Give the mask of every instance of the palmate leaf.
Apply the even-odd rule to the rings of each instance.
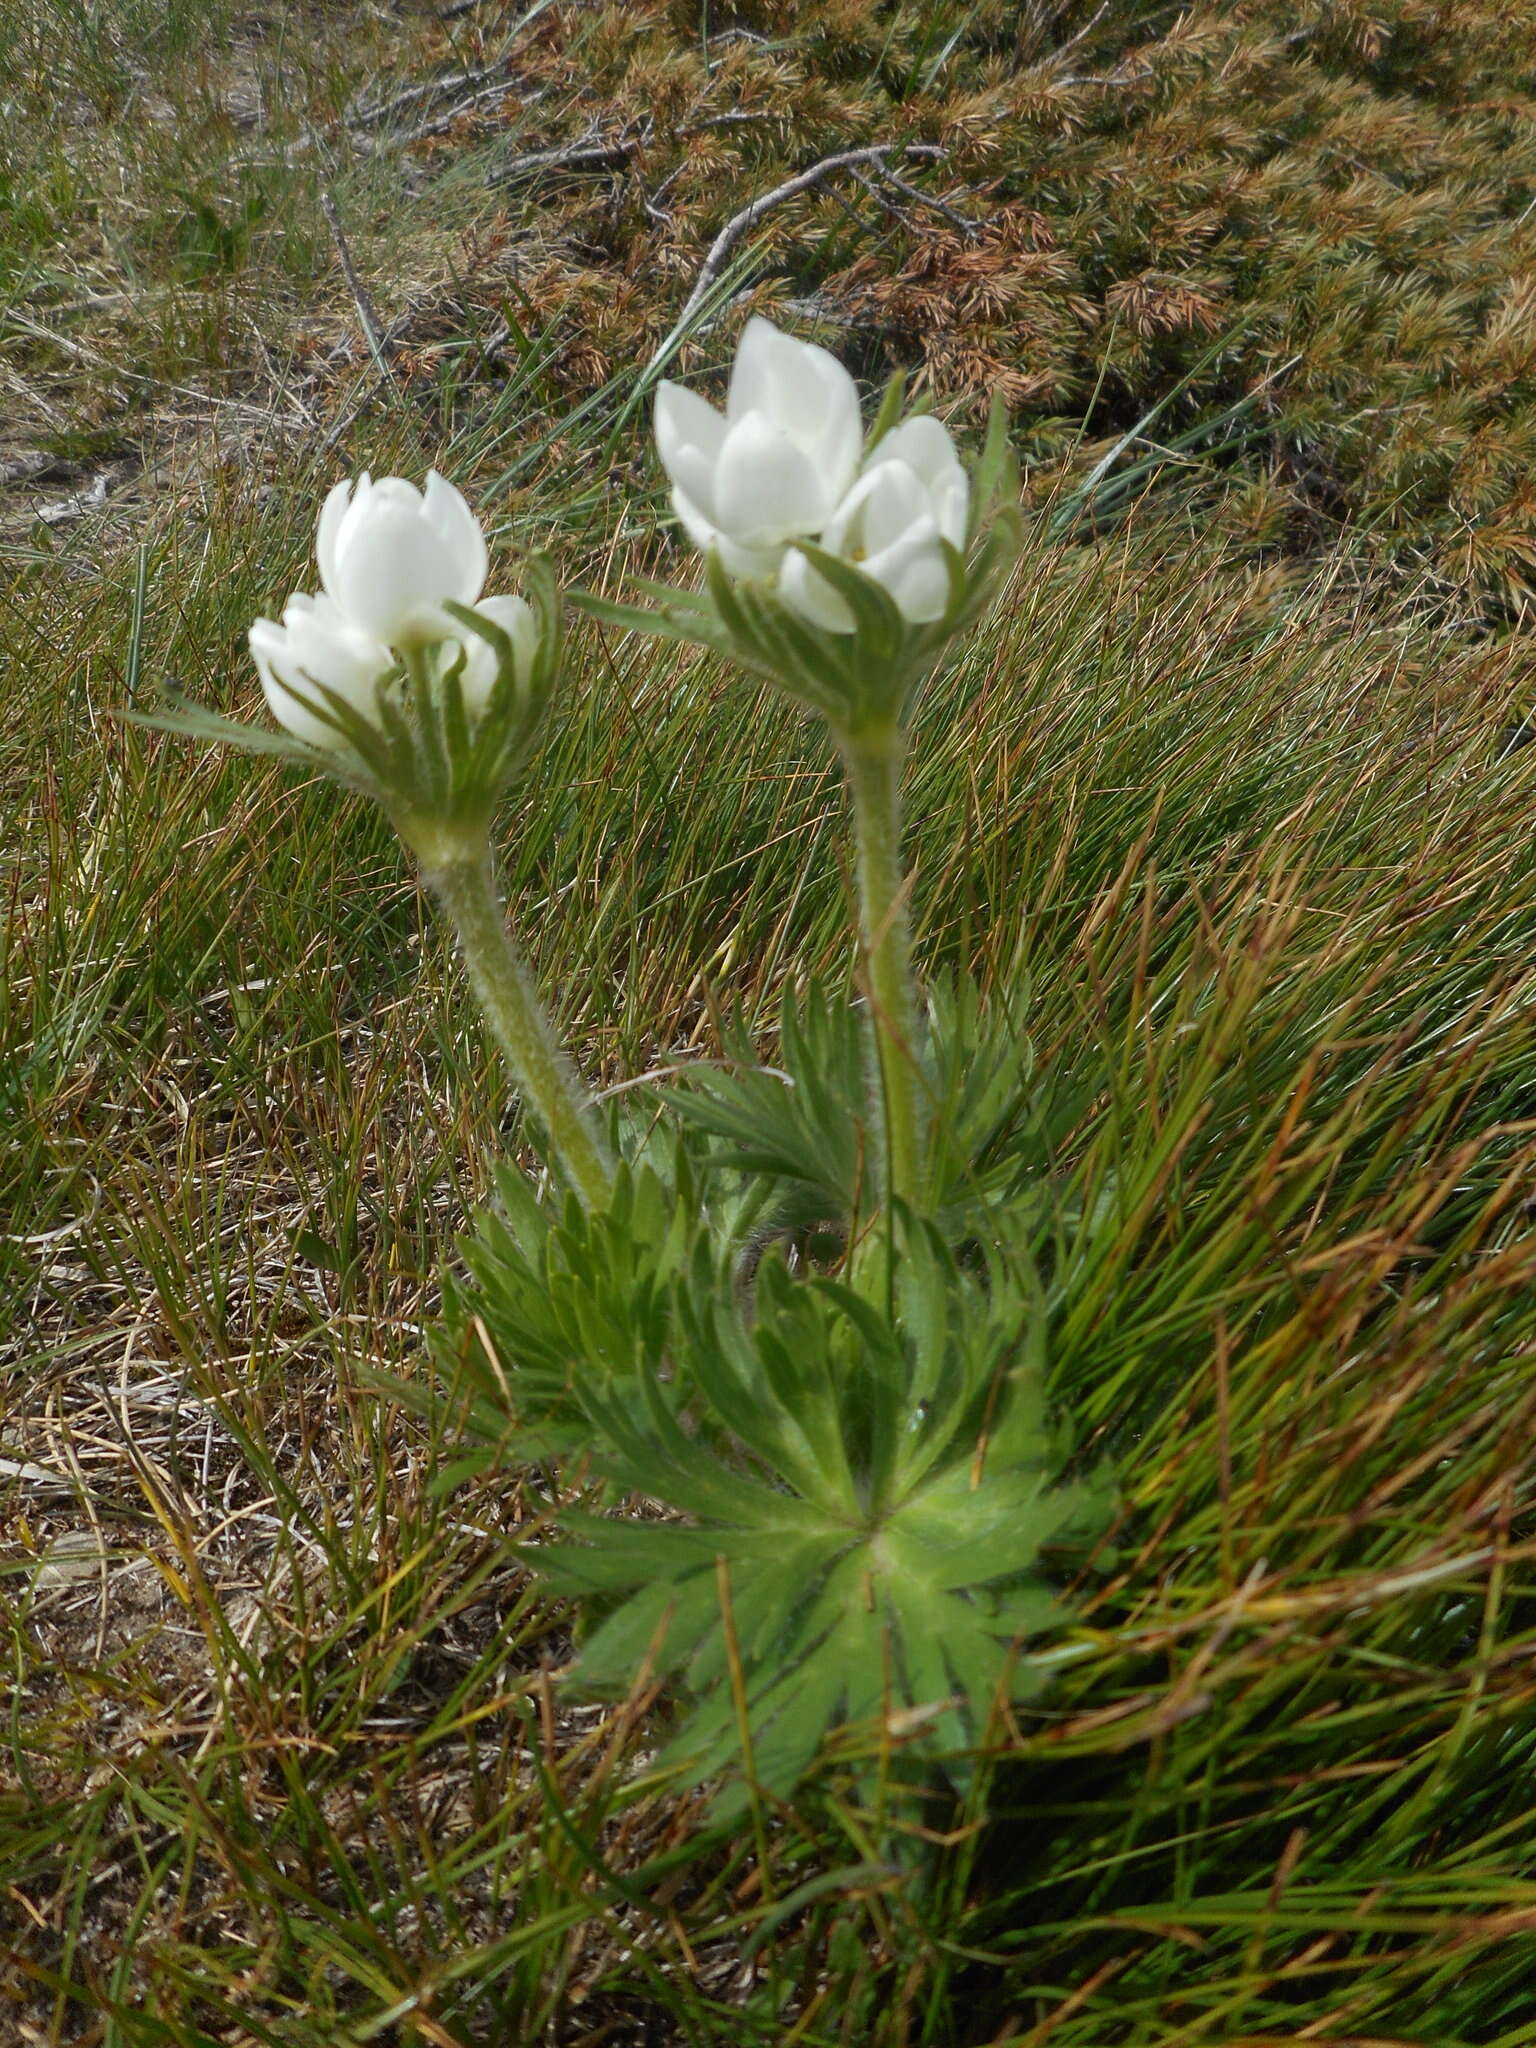
[[[444,1322],[433,1334],[439,1386],[413,1386],[409,1406],[433,1416],[452,1409],[460,1435],[476,1450],[536,1459],[582,1453],[589,1445],[595,1421],[573,1392],[578,1380],[595,1399],[612,1379],[638,1386],[640,1367],[667,1373],[668,1399],[681,1404],[688,1394],[677,1361],[732,1347],[751,1349],[742,1327],[728,1315],[714,1328],[713,1309],[742,1284],[741,1254],[764,1227],[777,1228],[771,1186],[717,1170],[699,1178],[710,1139],[682,1123],[638,1115],[626,1130],[623,1114],[638,1098],[627,1095],[611,1106],[612,1141],[622,1164],[609,1206],[599,1212],[541,1199],[523,1173],[508,1165],[498,1170],[495,1195],[460,1248],[463,1272],[446,1277]],[[750,1433],[752,1396],[744,1390],[733,1408],[725,1378],[717,1388],[723,1425]],[[740,1389],[751,1384],[758,1368],[748,1355],[736,1367]],[[697,1321],[699,1328],[679,1346],[678,1329]],[[772,1445],[776,1455],[791,1456],[791,1444]]]
[[[645,1164],[620,1168],[609,1208],[589,1213],[572,1197],[558,1214],[540,1205],[520,1172],[506,1167],[498,1177],[498,1203],[484,1210],[462,1252],[468,1280],[451,1280],[446,1291],[446,1326],[438,1345],[440,1372],[464,1411],[463,1432],[534,1458],[586,1449],[592,1416],[572,1392],[578,1380],[594,1398],[611,1379],[634,1380],[644,1366],[655,1376],[667,1358],[675,1319],[673,1291],[707,1236],[707,1223],[686,1170],[665,1178]],[[680,1401],[683,1390],[674,1386],[669,1397]]]
[[[1029,1646],[1060,1617],[1040,1554],[1102,1528],[1110,1500],[1102,1483],[1062,1478],[1069,1448],[1047,1414],[1040,1371],[1044,1316],[1030,1278],[1001,1261],[985,1278],[960,1272],[935,1231],[913,1223],[890,1298],[866,1299],[853,1285],[798,1279],[770,1260],[759,1277],[751,1321],[680,1283],[673,1359],[695,1399],[685,1419],[649,1368],[586,1393],[596,1464],[613,1483],[665,1508],[670,1519],[612,1520],[586,1513],[562,1516],[567,1543],[530,1547],[526,1561],[557,1584],[615,1603],[583,1648],[576,1676],[597,1691],[628,1690],[642,1665],[671,1674],[690,1704],[661,1761],[696,1782],[724,1773],[741,1752],[736,1679],[745,1695],[752,1777],[767,1791],[786,1796],[838,1726],[883,1718],[905,1747],[936,1763],[980,1741],[998,1704],[1044,1682]],[[729,1805],[743,1790],[738,1778],[719,1795]]]
[[[532,1561],[556,1581],[587,1592],[626,1589],[629,1595],[585,1646],[577,1674],[596,1690],[629,1689],[642,1658],[678,1675],[696,1703],[660,1759],[697,1782],[727,1769],[739,1751],[739,1734],[730,1680],[733,1632],[748,1704],[754,1776],[764,1789],[786,1797],[837,1725],[883,1716],[898,1726],[926,1708],[921,1747],[938,1757],[979,1742],[1000,1700],[1022,1697],[1043,1683],[1043,1670],[1030,1664],[1028,1644],[1060,1619],[1058,1602],[1039,1572],[1039,1549],[1081,1524],[1098,1502],[1093,1489],[986,1475],[973,1487],[962,1472],[961,1483],[920,1488],[873,1530],[826,1519],[789,1529],[742,1501],[735,1522],[702,1527],[587,1521],[580,1548],[537,1552]]]
[[[844,997],[815,982],[783,999],[778,1059],[762,1066],[741,1028],[728,1032],[726,1063],[702,1063],[664,1096],[682,1122],[720,1141],[705,1162],[778,1184],[766,1221],[788,1231],[819,1222],[846,1223],[858,1213],[868,1178],[866,1042],[859,1015]],[[1027,988],[996,997],[986,1006],[969,980],[939,978],[926,993],[927,1027],[921,1052],[928,1212],[943,1219],[953,1242],[970,1236],[984,1215],[1023,1203],[1039,1215],[1051,1200],[1057,1150],[1094,1091],[1083,1077],[1037,1075],[1033,1048],[1021,1019],[1028,1009]]]
[[[782,1184],[782,1199],[797,1185],[800,1195],[789,1222],[846,1219],[856,1204],[864,1176],[866,1073],[863,1035],[849,1003],[813,983],[800,997],[787,991],[781,1010],[781,1062],[775,1067],[759,1066],[745,1031],[736,1026],[727,1036],[728,1064],[700,1064],[683,1086],[666,1091],[665,1100],[684,1122],[724,1141],[715,1161],[739,1172],[770,1176]]]

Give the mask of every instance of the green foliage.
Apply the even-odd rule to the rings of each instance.
[[[497,1175],[498,1202],[477,1219],[475,1234],[463,1247],[472,1285],[450,1284],[447,1300],[451,1336],[439,1345],[454,1394],[455,1428],[482,1451],[448,1467],[445,1484],[492,1465],[495,1452],[528,1458],[588,1451],[592,1444],[590,1396],[614,1383],[658,1376],[668,1355],[677,1291],[706,1232],[685,1157],[676,1173],[663,1177],[647,1162],[620,1171],[610,1206],[592,1213],[571,1197],[557,1220],[534,1198],[519,1170],[505,1166]]]
[[[576,1675],[589,1686],[626,1693],[645,1669],[673,1672],[696,1704],[661,1760],[693,1782],[725,1775],[724,1810],[745,1795],[741,1780],[787,1799],[834,1728],[880,1718],[910,1760],[955,1754],[983,1737],[995,1713],[1042,1683],[1023,1646],[1060,1618],[1038,1561],[1042,1546],[1083,1536],[1104,1520],[1104,1488],[1062,1483],[1070,1446],[1046,1412],[1041,1348],[1049,1309],[1033,1263],[1053,1219],[1034,1170],[1029,1064],[1010,1073],[972,993],[935,1003],[935,1120],[956,1185],[941,1218],[963,1240],[964,1270],[937,1228],[903,1217],[870,1223],[862,1190],[864,1053],[851,1009],[815,989],[785,1010],[780,1069],[708,1062],[665,1098],[682,1128],[649,1125],[607,1208],[588,1213],[572,1198],[556,1220],[511,1169],[464,1253],[472,1284],[454,1288],[444,1360],[453,1455],[440,1477],[446,1487],[511,1460],[564,1455],[616,1496],[643,1495],[667,1520],[561,1512],[562,1546],[544,1539],[523,1553],[536,1572],[590,1599],[626,1597],[585,1648]],[[854,1231],[870,1232],[838,1278],[816,1277],[816,1220],[834,1224],[824,1249],[842,1264]]]
[[[871,1209],[864,1104],[868,1049],[858,1016],[848,1004],[814,981],[801,993],[787,988],[779,1021],[779,1065],[761,1065],[740,1022],[725,1032],[726,1059],[696,1064],[666,1098],[682,1122],[721,1141],[708,1163],[763,1177],[774,1191],[764,1226],[790,1233],[818,1223],[834,1224],[845,1237]],[[1027,1009],[1027,991],[999,987],[986,1004],[973,982],[940,975],[928,982],[918,1090],[925,1136],[923,1203],[956,1245],[987,1232],[990,1217],[1005,1211],[1016,1217],[1050,1203],[1050,1176],[1060,1145],[1093,1090],[1086,1078],[1041,1075],[1020,1018]]]
[[[1042,1685],[1025,1646],[1061,1618],[1038,1563],[1041,1547],[1098,1532],[1108,1503],[1103,1488],[1059,1485],[1068,1446],[1047,1422],[1039,1353],[1043,1315],[1037,1291],[995,1259],[986,1286],[964,1279],[935,1233],[917,1226],[904,1242],[888,1303],[871,1302],[855,1285],[793,1279],[776,1257],[755,1272],[750,1325],[723,1304],[717,1273],[696,1262],[677,1310],[673,1370],[699,1400],[699,1430],[689,1433],[652,1369],[579,1395],[598,1431],[597,1462],[620,1484],[689,1517],[685,1524],[562,1516],[581,1547],[529,1552],[536,1568],[574,1591],[629,1596],[585,1646],[576,1671],[587,1683],[626,1692],[647,1665],[677,1672],[700,1704],[660,1758],[696,1779],[746,1767],[750,1783],[787,1798],[838,1723],[879,1719],[909,1759],[975,1746],[999,1710]]]
[[[775,1222],[785,1230],[819,1222],[834,1222],[846,1233],[866,1208],[865,1039],[849,1003],[814,982],[802,996],[787,987],[779,1021],[780,1066],[760,1066],[748,1032],[738,1020],[724,1035],[725,1060],[698,1063],[668,1097],[675,1112],[686,1124],[722,1142],[710,1161],[776,1184]]]
[[[521,1475],[504,1390],[543,1311],[546,1270],[567,1290],[570,1346],[603,1336],[604,1295],[577,1296],[584,1237],[543,1266],[531,1235],[523,1321],[491,1331],[484,1454],[473,1472],[360,1370],[359,1355],[425,1391],[437,1271],[485,1193],[477,1162],[523,1138],[477,1035],[462,1029],[450,962],[373,811],[294,785],[288,771],[192,747],[97,716],[122,700],[126,654],[249,716],[257,695],[240,636],[284,578],[300,579],[315,491],[326,478],[294,465],[267,496],[220,484],[212,540],[169,516],[145,559],[21,564],[2,631],[26,713],[3,732],[4,819],[17,891],[0,951],[7,1177],[5,1479],[15,1550],[0,1586],[20,1702],[0,1808],[8,1876],[32,1911],[17,1909],[17,2004],[47,2041],[116,2025],[127,2048],[198,2030],[227,2048],[264,2031],[284,2048],[411,2037],[392,2014],[423,2011],[448,2039],[575,2044],[602,2026],[707,2048],[979,2048],[1022,2024],[1058,2048],[1163,2048],[1179,2032],[1292,2040],[1304,2029],[1485,2048],[1529,2029],[1535,1272],[1529,1136],[1536,752],[1502,736],[1530,706],[1531,658],[1519,640],[1469,644],[1453,613],[1383,607],[1345,562],[1303,585],[1255,577],[1208,535],[1140,525],[1034,556],[1008,607],[916,706],[910,802],[915,919],[933,976],[930,1058],[972,978],[999,1048],[954,1085],[1077,1078],[1051,1130],[1052,1211],[1039,1222],[1052,1411],[1081,1445],[1068,1474],[1112,1460],[1121,1492],[1114,1554],[1085,1574],[1070,1548],[1039,1560],[1065,1617],[1022,1654],[1050,1684],[1003,1716],[963,1774],[921,1883],[870,1837],[871,1780],[889,1784],[891,1819],[942,1819],[901,1762],[909,1729],[848,1725],[789,1804],[765,1807],[766,1853],[646,1768],[703,1704],[670,1672],[611,1710],[578,1703],[568,1616],[543,1581],[502,1561],[557,1505],[548,1474]],[[791,962],[842,1032],[816,1048],[862,1111],[856,1030],[839,993],[848,972],[838,804],[809,728],[653,645],[576,629],[577,659],[603,678],[550,728],[502,857],[515,918],[603,1080],[703,1094],[720,1047],[706,1000],[739,1012],[762,1099],[792,1102],[777,1022]],[[710,1243],[756,1244],[769,1214],[733,1213],[735,1139],[699,1129],[681,1163],[655,1121],[655,1091],[612,1097],[636,1171],[628,1268],[606,1251],[627,1290],[679,1230],[678,1272],[707,1214]],[[59,1536],[104,1524],[107,1640],[97,1579],[49,1587]],[[799,1259],[798,1289],[842,1248],[810,1218],[767,1264]],[[827,1211],[778,1130],[785,1229],[797,1203]],[[763,1468],[727,1434],[688,1441],[759,1482]],[[472,1313],[500,1299],[473,1271],[456,1340],[475,1358]],[[342,1252],[348,1275],[312,1266],[306,1228]]]
[[[252,176],[244,181],[243,189],[232,196],[207,194],[190,188],[181,193],[183,209],[173,226],[176,269],[191,282],[237,273],[251,262],[256,238],[270,222],[273,199],[273,182]]]
[[[564,1545],[542,1540],[523,1554],[539,1574],[588,1597],[627,1596],[582,1651],[578,1678],[624,1694],[646,1668],[676,1672],[697,1705],[661,1759],[695,1780],[726,1774],[729,1801],[739,1798],[743,1746],[749,1782],[787,1798],[834,1726],[882,1716],[908,1755],[944,1754],[980,1740],[996,1709],[1039,1688],[1023,1644],[1060,1618],[1039,1566],[1041,1546],[1080,1538],[1103,1519],[1103,1488],[1060,1484],[1069,1446],[1047,1419],[1040,1355],[1045,1310],[1024,1242],[992,1255],[985,1276],[962,1274],[934,1230],[913,1225],[888,1288],[792,1276],[777,1251],[758,1258],[745,1276],[698,1232],[686,1256],[691,1189],[682,1188],[668,1219],[657,1177],[642,1169],[599,1219],[569,1207],[563,1225],[545,1229],[537,1266],[491,1221],[470,1256],[478,1286],[459,1304],[495,1342],[458,1383],[453,1429],[519,1456],[571,1450],[621,1494],[641,1494],[667,1512],[664,1521],[563,1510]],[[535,1204],[504,1182],[526,1232],[537,1228]],[[443,1476],[451,1485],[474,1467],[454,1463]]]

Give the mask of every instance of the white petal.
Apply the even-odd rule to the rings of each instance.
[[[482,528],[461,492],[433,469],[428,474],[423,503],[425,517],[439,535],[459,566],[460,589],[443,593],[466,605],[473,605],[483,588],[488,568],[488,551]]]
[[[926,489],[929,508],[950,547],[964,547],[971,520],[971,481],[955,452],[949,428],[922,413],[892,429],[868,458],[867,476],[888,463],[901,463]]]
[[[248,643],[252,657],[265,683],[274,671],[274,663],[283,661],[286,656],[286,635],[279,624],[265,617],[258,617],[249,629]]]
[[[821,537],[821,547],[831,555],[847,555],[848,543],[870,490],[870,479],[861,476],[826,524]]]
[[[956,547],[964,546],[969,522],[969,481],[948,430],[933,417],[920,415],[902,422],[880,441],[870,460],[871,468],[892,460],[903,462],[927,488],[941,533]]]
[[[782,545],[755,547],[743,545],[721,531],[688,496],[680,487],[671,494],[673,507],[690,538],[702,554],[714,546],[727,573],[741,579],[765,580],[774,576],[783,554]]]
[[[354,625],[329,596],[313,598],[297,593],[285,607],[284,620],[287,642],[286,672],[290,681],[319,683],[355,705],[366,716],[373,717],[376,710],[376,685],[392,662],[387,648]]]
[[[706,505],[712,504],[712,492],[708,482],[726,434],[726,420],[715,408],[689,390],[667,379],[658,386],[654,416],[658,453],[669,478]]]
[[[515,675],[519,683],[526,681],[538,651],[539,633],[537,618],[531,606],[516,594],[486,598],[476,607],[477,611],[503,630],[512,643]],[[480,642],[486,654],[492,655],[488,643]]]
[[[863,479],[864,495],[861,502],[858,532],[865,552],[872,556],[899,543],[919,522],[936,531],[928,492],[913,471],[902,461],[888,461],[877,464]]]
[[[936,523],[928,516],[911,524],[886,550],[870,554],[862,565],[864,571],[888,590],[906,619],[913,623],[926,623],[941,617],[949,603],[949,584]]]
[[[947,568],[943,558],[936,550],[928,550],[912,559],[898,576],[886,584],[904,617],[915,625],[939,620],[949,608],[951,593]]]
[[[812,624],[834,632],[845,633],[854,631],[854,617],[846,603],[814,569],[799,550],[792,547],[786,553],[779,579],[779,593],[785,602]]]
[[[835,502],[851,484],[858,467],[863,435],[857,388],[846,368],[824,348],[788,337],[757,316],[745,328],[733,370],[727,404],[727,417],[733,422],[755,411],[763,414],[814,458],[824,477],[830,502]]]
[[[863,552],[862,536],[864,508],[872,492],[881,487],[878,472],[872,469],[858,480],[840,502],[824,531],[821,544],[826,552],[845,556],[856,546]]]
[[[964,547],[970,524],[969,481],[962,470],[958,478],[939,485],[932,493],[938,526],[945,539],[958,549]]]
[[[344,523],[335,552],[335,598],[352,622],[390,646],[402,646],[441,636],[445,626],[437,604],[445,597],[456,597],[463,586],[462,566],[443,537],[422,518],[419,504],[411,508],[380,485],[368,507],[366,523],[355,522],[355,513]]]
[[[308,711],[271,669],[258,662],[258,668],[267,705],[274,719],[293,736],[311,746],[333,752],[341,739],[338,731]]]
[[[715,512],[715,460],[700,447],[684,444],[676,450],[668,471],[674,486],[686,494],[713,519]]]
[[[761,414],[751,413],[734,423],[726,437],[715,471],[715,511],[721,528],[747,544],[769,545],[797,534],[815,533],[823,526],[837,499],[809,454]]]
[[[952,437],[942,423],[930,415],[915,415],[901,422],[879,441],[870,458],[871,465],[893,460],[901,461],[926,485],[934,487],[949,480],[955,474],[964,476]]]
[[[418,488],[406,479],[396,476],[382,478],[372,485],[365,503],[355,501],[357,511],[387,507],[419,514],[423,508],[423,497]]]
[[[715,544],[722,564],[730,576],[739,580],[771,581],[784,557],[784,545],[762,546],[743,545],[724,533],[717,536]]]
[[[819,395],[808,357],[825,353],[784,333],[760,316],[751,317],[743,331],[728,386],[726,417],[732,423],[754,412],[761,412],[789,431],[801,413],[802,394],[809,390],[812,409],[819,410]]]
[[[487,598],[474,608],[478,614],[507,633],[513,648],[514,680],[525,683],[538,650],[539,633],[536,615],[526,601],[514,594]],[[498,679],[498,661],[490,643],[454,624],[454,643],[464,648],[465,665],[459,682],[466,710],[473,718],[484,710]],[[451,646],[443,651],[446,662],[454,659],[455,647]]]
[[[334,560],[337,536],[356,489],[359,494],[366,494],[370,485],[370,476],[365,471],[355,485],[349,480],[340,481],[329,492],[323,504],[318,525],[316,549],[320,578],[323,589],[334,594],[335,582]]]
[[[821,403],[815,433],[821,464],[834,497],[841,497],[855,479],[861,461],[864,433],[857,387],[844,366],[827,351],[807,345],[807,367],[819,389]]]
[[[496,657],[489,644],[466,632],[462,640],[447,643],[443,650],[443,662],[449,666],[461,647],[464,655],[464,666],[460,676],[460,689],[465,711],[473,719],[482,712],[494,688],[498,674]]]
[[[334,749],[339,737],[334,727],[325,723],[297,700],[279,671],[287,662],[287,636],[283,627],[265,618],[258,618],[250,629],[249,643],[269,709],[275,720],[295,737],[308,744],[326,750]]]
[[[536,614],[528,602],[517,595],[498,595],[483,600],[475,609],[508,634],[516,651],[530,659],[537,649],[538,631]]]
[[[773,416],[777,410],[777,395],[781,381],[793,382],[793,369],[783,365],[783,352],[796,352],[801,345],[772,326],[766,319],[755,315],[748,320],[740,339],[729,382],[726,410],[727,421],[734,421],[751,411],[761,411]]]
[[[719,539],[719,531],[713,522],[683,489],[679,488],[673,490],[671,501],[674,510],[693,544],[703,553]]]

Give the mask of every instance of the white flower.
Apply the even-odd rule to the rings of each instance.
[[[474,610],[505,632],[511,640],[516,681],[525,684],[538,651],[539,631],[535,612],[525,600],[515,595],[484,599]],[[459,627],[455,632],[465,651],[465,664],[459,681],[465,709],[472,720],[483,711],[497,680],[497,660],[491,644]],[[457,650],[451,647],[444,649],[444,659],[451,659]]]
[[[942,542],[963,548],[969,517],[969,484],[946,427],[930,416],[916,416],[895,427],[876,446],[865,469],[829,520],[819,544],[825,552],[846,560],[885,588],[909,623],[930,623],[942,617],[950,604],[950,582]],[[832,631],[850,632],[855,622],[848,606],[797,550],[785,557],[780,578],[780,594],[812,623]]]
[[[341,482],[330,491],[320,514],[317,551],[322,587],[353,623],[386,644],[400,649],[436,641],[455,631],[440,606],[445,599],[472,606],[481,592],[489,565],[486,544],[478,522],[458,489],[432,470],[422,493],[404,479],[391,476],[374,483],[366,471],[355,483]]]
[[[286,606],[281,624],[259,617],[250,629],[249,643],[273,717],[297,738],[328,751],[344,743],[336,728],[314,715],[294,692],[323,705],[318,685],[333,692],[372,721],[377,716],[377,685],[393,664],[389,649],[350,621],[328,596],[293,595]]]
[[[766,320],[754,317],[746,326],[732,371],[724,415],[689,390],[667,380],[659,385],[654,416],[659,454],[673,485],[672,506],[698,548],[716,547],[725,569],[740,577],[772,577],[789,541],[821,532],[854,481],[863,443],[857,388],[847,370],[826,350],[780,333]]]

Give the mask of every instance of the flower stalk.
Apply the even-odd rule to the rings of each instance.
[[[907,880],[902,866],[900,785],[905,753],[905,732],[897,721],[836,733],[849,785],[854,825],[861,951],[868,992],[872,1049],[872,1093],[882,1140],[885,1197],[918,1207],[923,1175],[919,1019],[913,972]]]
[[[859,947],[870,1012],[870,1107],[884,1199],[920,1213],[927,1192],[921,1027],[901,852],[900,782],[913,699],[955,638],[985,613],[1002,588],[1023,544],[1018,484],[1003,407],[995,401],[984,450],[968,473],[945,425],[928,415],[902,413],[903,381],[892,379],[866,438],[853,379],[825,350],[782,334],[761,318],[749,321],[737,352],[723,414],[685,387],[663,381],[655,399],[657,445],[680,523],[705,557],[705,588],[686,593],[649,581],[640,586],[660,602],[647,609],[580,592],[573,599],[585,612],[622,628],[710,648],[825,718],[851,784],[859,900]]]
[[[489,826],[500,799],[524,767],[563,663],[563,606],[547,561],[526,560],[523,595],[482,596],[489,555],[480,525],[457,488],[431,471],[422,491],[398,477],[341,482],[327,495],[315,542],[323,591],[291,596],[280,623],[258,618],[249,642],[281,738],[176,705],[141,722],[326,767],[338,780],[380,801],[455,929],[474,990],[521,1093],[545,1127],[555,1160],[587,1210],[607,1206],[616,1174],[593,1104],[560,1046],[507,924],[494,879]]]
[[[423,878],[455,929],[474,993],[505,1057],[517,1089],[543,1123],[562,1168],[586,1209],[605,1208],[613,1191],[614,1165],[598,1128],[595,1113],[553,1031],[527,967],[511,936],[495,883],[489,846],[444,839],[431,862],[423,862]]]

